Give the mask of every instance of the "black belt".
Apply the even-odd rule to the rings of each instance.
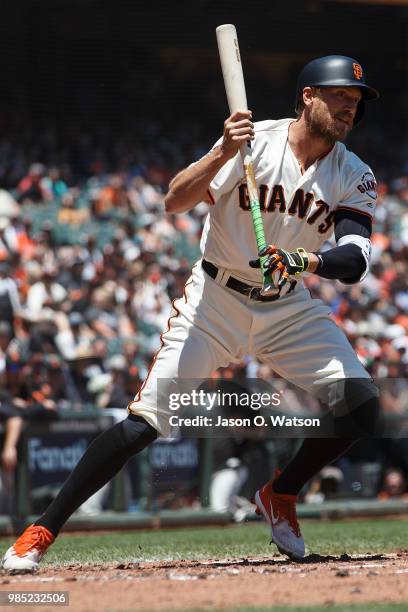
[[[230,276],[226,282],[225,286],[242,294],[247,296],[252,299],[257,301],[266,302],[274,301],[280,298],[279,294],[271,296],[262,296],[260,287],[253,287],[242,282],[235,278]],[[215,279],[218,273],[218,269],[215,265],[208,261],[203,259],[202,262],[202,267],[207,274],[212,278]]]

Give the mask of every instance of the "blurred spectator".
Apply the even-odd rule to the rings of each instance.
[[[1,454],[1,468],[7,472],[13,473],[17,464],[17,449],[19,440],[23,425],[23,418],[18,414],[18,410],[12,406],[11,398],[3,390],[0,394],[0,422],[3,424],[4,428],[3,440]]]
[[[212,510],[218,512],[236,512],[242,505],[239,493],[248,476],[248,467],[244,465],[240,459],[236,457],[231,457],[226,460],[225,466],[221,469],[217,470],[212,476],[210,488],[210,505]]]
[[[4,237],[11,252],[20,254],[21,258],[24,260],[30,260],[34,255],[36,248],[35,241],[31,238],[32,226],[32,222],[30,218],[26,217],[21,219],[19,215],[15,215],[10,218],[10,222],[4,231]]]
[[[61,173],[58,167],[53,167],[48,170],[48,174],[43,178],[41,184],[44,190],[49,194],[51,198],[61,198],[68,192],[68,188],[65,182],[61,177]]]
[[[58,283],[56,279],[58,270],[53,264],[47,264],[42,271],[41,279],[30,287],[27,296],[27,309],[30,314],[34,316],[39,314],[45,307],[51,308],[61,303],[66,296],[66,291],[62,285]]]
[[[76,202],[75,197],[72,191],[66,191],[62,196],[61,201],[61,205],[58,214],[58,223],[62,224],[78,225],[85,222],[89,220],[89,210],[86,208],[76,208]]]
[[[45,167],[40,163],[33,163],[30,167],[26,176],[20,180],[16,188],[17,200],[20,202],[31,202],[38,203],[50,199],[50,193],[42,181],[42,176],[43,178]]]
[[[89,306],[85,312],[85,318],[90,328],[97,335],[110,339],[114,339],[117,335],[119,314],[116,309],[115,284],[113,281],[108,281],[104,284],[96,288],[93,292]]]
[[[73,359],[79,346],[90,346],[91,342],[95,335],[87,325],[86,325],[84,317],[79,311],[73,311],[66,317],[60,319],[59,331],[55,338],[56,344],[61,355],[67,360]]]
[[[10,255],[11,249],[9,243],[7,239],[6,232],[10,224],[10,220],[6,217],[0,217],[0,261],[6,261]]]
[[[130,393],[128,381],[130,374],[127,369],[127,365],[126,358],[122,355],[118,354],[112,356],[106,363],[107,370],[111,373],[107,375],[106,383],[102,391],[97,400],[97,406],[100,408],[123,408],[127,406],[133,398],[136,392],[134,388]]]
[[[85,345],[81,345],[77,347],[74,357],[69,360],[69,377],[66,391],[69,399],[75,408],[79,409],[84,405],[93,404],[97,393],[98,389],[89,384],[91,379],[103,373],[98,363],[98,359],[91,347]]]
[[[5,385],[5,374],[6,366],[7,352],[8,348],[13,337],[13,331],[12,327],[9,322],[5,321],[0,321],[0,386]]]
[[[115,174],[109,177],[107,184],[100,189],[93,202],[93,212],[96,218],[103,219],[109,216],[109,213],[116,209],[117,210],[122,209],[127,210],[129,203],[129,197],[125,185],[123,175]]]
[[[11,276],[10,265],[5,261],[0,261],[0,321],[6,321],[14,330],[14,318],[15,316],[21,308],[20,300],[17,285],[15,281]]]
[[[305,503],[321,503],[326,500],[332,499],[337,497],[344,479],[341,469],[335,466],[327,466],[321,470],[321,471],[310,483],[306,493],[305,492],[304,499]]]
[[[129,200],[135,213],[140,213],[155,209],[162,204],[162,196],[159,190],[147,182],[145,180],[142,176],[136,176],[131,180],[129,187]]]
[[[385,473],[381,489],[377,497],[381,500],[386,500],[394,498],[401,498],[408,500],[407,484],[405,476],[401,469],[391,467]]]
[[[13,407],[7,393],[0,390],[0,420],[4,429],[1,451],[0,472],[0,514],[5,514],[12,515],[14,511],[13,505],[14,495],[14,473],[17,465],[18,455],[18,444],[23,425],[23,418],[18,415],[18,410]]]

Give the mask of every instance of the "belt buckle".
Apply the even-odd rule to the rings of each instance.
[[[258,287],[251,287],[248,295],[250,300],[251,299],[257,300],[259,301],[261,297],[261,289]]]

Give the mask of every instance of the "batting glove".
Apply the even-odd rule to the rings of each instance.
[[[274,245],[265,246],[259,253],[259,257],[269,256],[265,263],[265,268],[266,274],[272,274],[279,270],[280,275],[277,287],[281,288],[285,285],[289,277],[293,276],[297,277],[307,269],[309,263],[309,259],[306,251],[302,248],[298,248],[294,251],[288,251],[278,248]],[[261,267],[260,258],[249,262],[251,267]]]

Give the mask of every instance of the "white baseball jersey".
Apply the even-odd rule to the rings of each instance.
[[[288,128],[293,119],[285,119],[277,121],[269,120],[255,123],[255,140],[253,146],[254,167],[267,243],[290,250],[301,247],[310,252],[318,250],[333,232],[335,211],[343,209],[352,209],[372,218],[376,199],[376,183],[371,169],[341,143],[337,142],[328,154],[317,160],[302,176],[299,164],[288,143]],[[255,284],[259,284],[259,270],[250,268],[247,261],[257,257],[257,247],[254,233],[242,160],[239,153],[222,167],[210,184],[209,195],[213,204],[206,220],[201,242],[201,248],[204,258]]]
[[[227,287],[227,281],[231,275],[250,282],[255,286],[261,284],[261,271],[249,268],[248,261],[258,256],[241,159],[239,154],[223,166],[211,183],[209,193],[213,203],[206,221],[201,244],[203,256],[219,268],[215,279],[204,273],[200,261],[195,265],[181,297],[175,301],[167,329],[161,336],[162,346],[154,358],[149,374],[135,398],[129,405],[129,410],[143,417],[163,435],[169,435],[171,431],[168,389],[173,385],[192,379],[196,381],[208,378],[217,368],[242,361],[247,354],[256,355],[261,362],[269,364],[280,375],[316,397],[329,390],[333,381],[348,379],[369,379],[369,375],[362,366],[344,334],[331,319],[329,306],[314,298],[298,283],[293,291],[282,291],[279,299],[273,302],[256,301]],[[288,249],[302,247],[309,251],[317,250],[333,231],[334,213],[341,208],[352,209],[371,216],[375,202],[375,180],[369,168],[343,145],[338,142],[324,158],[316,161],[302,176],[297,161],[288,144],[288,129],[291,119],[266,121],[255,124],[254,161],[267,242]]]

